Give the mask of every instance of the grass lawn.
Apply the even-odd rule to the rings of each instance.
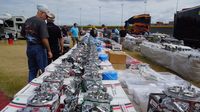
[[[18,40],[14,42],[14,45],[8,45],[7,41],[5,40],[0,40],[0,91],[3,91],[8,97],[12,97],[23,87],[27,84],[28,73],[28,69],[26,53],[26,41],[24,40]],[[69,46],[72,46],[72,42],[71,45]]]
[[[11,97],[23,87],[26,85],[27,81],[27,75],[28,71],[26,53],[25,54],[26,49],[26,42],[23,40],[18,40],[14,42],[14,45],[10,46],[7,43],[7,41],[1,40],[0,41],[0,90],[4,92],[7,96]]]

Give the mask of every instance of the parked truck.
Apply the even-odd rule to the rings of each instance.
[[[174,31],[173,36],[178,39],[181,40],[183,40],[185,45],[190,46],[196,48],[200,48],[200,6],[196,6],[196,7],[189,8],[181,10],[182,11],[177,11],[177,12],[174,17]]]
[[[142,15],[137,15],[130,18],[126,21],[125,22],[125,27],[131,26],[130,33],[135,34],[144,34],[145,32],[149,32],[150,28],[151,18],[150,14],[140,14]]]

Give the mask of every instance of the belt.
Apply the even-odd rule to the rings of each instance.
[[[33,43],[29,42],[26,44],[29,46],[38,45],[42,45],[38,43]]]

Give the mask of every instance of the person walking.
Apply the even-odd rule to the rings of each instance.
[[[91,36],[96,39],[98,35],[98,33],[95,27],[93,27],[90,32],[90,36]]]
[[[75,41],[78,45],[79,38],[78,40],[79,34],[79,30],[77,26],[77,23],[74,23],[73,27],[70,29],[70,31],[72,34],[73,47],[75,45]]]
[[[62,35],[63,37],[67,37],[68,36],[68,32],[69,30],[65,24],[62,29]]]
[[[103,32],[103,37],[111,39],[111,31],[106,27],[104,27]]]
[[[49,36],[48,40],[49,40],[50,47],[53,55],[53,57],[48,59],[48,64],[49,64],[53,61],[57,59],[63,52],[63,47],[64,41],[62,35],[61,37],[61,32],[60,28],[56,25],[54,23],[55,15],[51,13],[51,17],[48,17],[47,20],[47,25]]]
[[[9,45],[13,45],[14,43],[14,37],[12,33],[8,33],[8,43]]]
[[[43,73],[44,71],[44,70],[47,65],[47,55],[48,53],[48,58],[52,58],[53,55],[52,54],[49,44],[48,39],[49,35],[47,30],[47,26],[45,22],[46,18],[51,16],[47,6],[43,4],[39,4],[41,5],[37,5],[37,11],[38,9],[36,16],[34,16],[26,20],[23,26],[21,31],[21,35],[26,38],[27,44],[27,48],[26,52],[28,60],[28,64],[29,72],[28,82],[29,82],[35,78],[36,78],[38,72],[40,69]]]
[[[119,33],[120,35],[120,44],[124,44],[123,43],[127,34],[127,32],[125,28],[123,27],[121,27],[121,29]]]

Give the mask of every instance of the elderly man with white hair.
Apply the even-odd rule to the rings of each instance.
[[[26,52],[28,59],[29,76],[28,81],[29,82],[35,78],[36,78],[38,71],[39,70],[41,70],[43,72],[48,63],[47,59],[47,55],[48,53],[48,58],[52,58],[52,53],[49,44],[48,40],[49,36],[47,29],[47,25],[45,22],[45,20],[49,17],[51,17],[51,13],[49,11],[47,6],[43,4],[39,4],[41,5],[37,5],[37,11],[38,9],[36,16],[30,17],[32,18],[27,19],[23,26],[21,31],[21,35],[26,38],[27,44],[27,48]]]

